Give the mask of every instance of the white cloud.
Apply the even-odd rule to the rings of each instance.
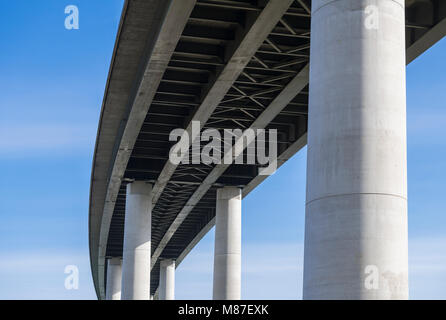
[[[42,251],[23,253],[2,253],[2,260],[0,264],[0,299],[96,299],[91,276],[88,251]],[[244,243],[242,255],[242,299],[302,299],[303,245],[299,243],[272,244],[260,243]],[[446,299],[446,237],[433,237],[431,238],[411,238],[409,242],[410,294],[411,299]],[[190,254],[177,269],[176,282],[176,299],[212,299],[213,247],[213,234],[209,235]],[[65,265],[77,265],[80,272],[80,283],[79,290],[66,290],[64,286],[65,276],[64,271]]]
[[[28,155],[45,154],[57,152],[78,151],[82,149],[87,150],[94,145],[96,134],[96,126],[85,124],[51,124],[23,124],[19,125],[11,124],[0,124],[0,154],[3,156],[19,156]]]
[[[299,244],[288,243],[282,244],[242,243],[242,299],[301,299],[303,255],[303,246]],[[213,233],[210,238],[203,239],[203,243],[198,244],[197,246],[182,263],[177,270],[176,283],[176,298],[181,299],[212,299],[213,253]]]
[[[242,257],[242,299],[302,299],[303,262],[303,244],[299,243],[274,244],[254,243],[244,243]],[[446,237],[428,238],[411,238],[409,241],[410,299],[446,299]],[[176,294],[178,299],[212,299],[213,243],[213,234],[195,248],[178,268],[177,277],[177,287]]]
[[[67,250],[62,252],[56,251],[43,251],[24,252],[18,253],[2,253],[2,259],[0,265],[0,299],[96,299],[91,277],[90,266],[88,252],[73,251]],[[64,273],[66,265],[74,265],[78,267],[79,271],[79,286],[78,290],[67,290],[64,285],[65,279],[68,275]]]

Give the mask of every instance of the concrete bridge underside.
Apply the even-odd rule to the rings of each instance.
[[[124,223],[127,184],[135,179],[153,183],[151,242],[150,291],[153,296],[159,285],[160,263],[161,259],[175,259],[177,266],[215,223],[216,190],[224,186],[236,186],[242,189],[242,197],[246,196],[267,177],[258,175],[260,165],[175,165],[168,161],[169,151],[174,142],[169,142],[169,133],[176,128],[191,130],[191,121],[199,121],[207,128],[228,129],[265,128],[278,130],[278,167],[285,162],[307,144],[307,136],[311,16],[311,5],[309,0],[127,0],[124,5],[104,97],[95,151],[91,185],[89,227],[91,264],[95,287],[99,298],[105,299],[106,267],[105,259],[109,257],[121,257],[123,253]],[[446,33],[446,2],[438,0],[406,0],[406,54],[408,64],[443,37]]]

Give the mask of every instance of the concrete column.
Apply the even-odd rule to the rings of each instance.
[[[174,300],[175,280],[175,260],[169,259],[164,259],[166,260],[161,260],[160,265],[160,271],[159,294],[159,300]]]
[[[407,179],[406,174],[406,106],[405,75],[405,15],[404,0],[312,0],[312,13],[310,83],[308,139],[307,186],[303,298],[308,299],[408,299]]]
[[[151,221],[152,199],[152,186],[141,181],[136,181],[127,185],[126,206],[124,233],[123,260],[122,273],[122,300],[150,300],[150,269],[151,247]]]
[[[121,258],[117,257],[112,258],[108,259],[107,270],[106,294],[106,300],[120,300],[121,296],[122,262]]]
[[[213,300],[239,300],[241,296],[241,197],[241,189],[234,187],[225,187],[217,190],[215,233],[214,268],[213,281]]]

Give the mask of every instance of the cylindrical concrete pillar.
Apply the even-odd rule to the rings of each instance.
[[[310,87],[308,135],[307,187],[303,299],[408,299],[408,246],[407,223],[405,50],[405,0],[312,0]]]
[[[175,260],[171,259],[164,259],[166,260],[161,260],[160,265],[160,270],[159,291],[159,300],[174,300],[175,280]]]
[[[108,258],[107,269],[106,295],[106,300],[121,300],[121,294],[122,264],[122,259],[118,257]]]
[[[122,300],[149,300],[150,296],[150,269],[151,247],[151,221],[152,199],[152,186],[142,181],[136,181],[127,185],[126,205],[124,231],[123,261],[122,272]]]
[[[241,197],[241,189],[234,187],[225,187],[217,190],[215,233],[214,265],[213,284],[213,300],[238,300],[241,296]]]

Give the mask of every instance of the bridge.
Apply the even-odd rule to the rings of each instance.
[[[304,283],[304,298],[407,298],[407,218],[405,120],[405,66],[446,35],[446,1],[433,0],[125,0],[103,101],[94,155],[90,190],[89,239],[92,274],[98,299],[147,299],[155,295],[162,299],[172,299],[174,270],[207,232],[217,223],[214,274],[214,299],[240,299],[240,230],[241,200],[269,176],[259,174],[266,164],[254,163],[172,163],[168,154],[175,142],[168,138],[173,130],[180,128],[197,140],[192,123],[201,123],[201,129],[254,129],[277,130],[277,168],[308,144],[308,159]],[[366,266],[377,266],[390,286],[370,291],[359,287],[364,273],[356,271]],[[343,281],[334,280],[329,270]]]

